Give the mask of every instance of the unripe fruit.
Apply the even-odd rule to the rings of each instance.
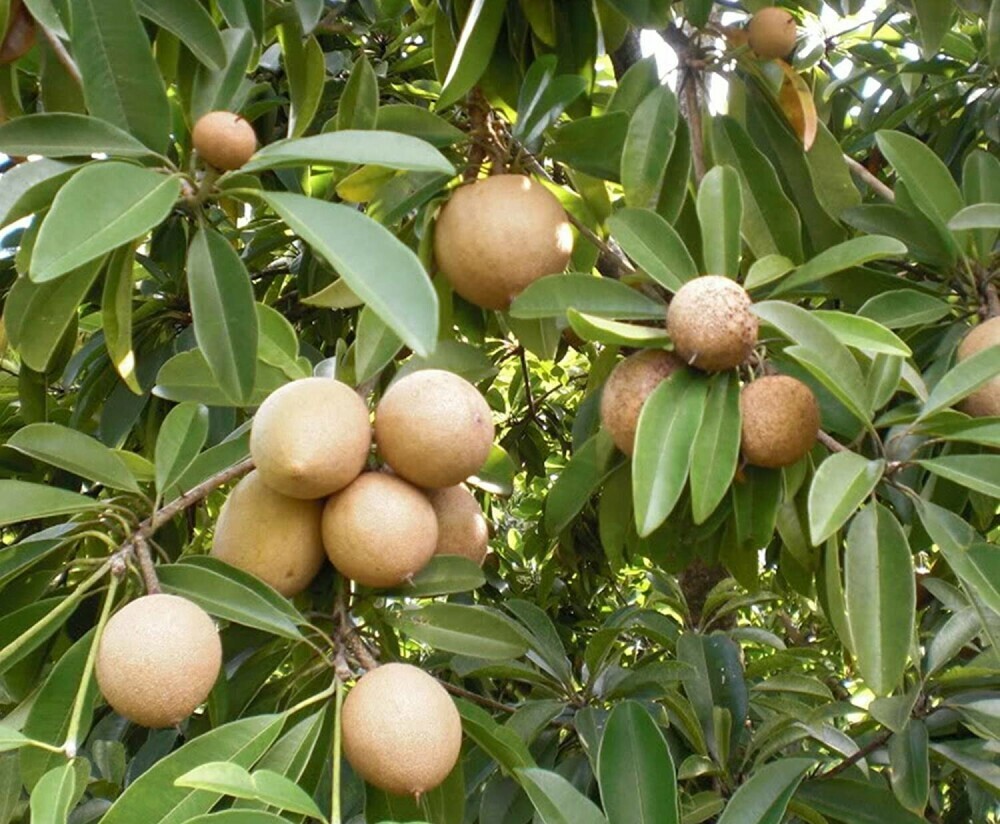
[[[478,502],[469,490],[461,484],[441,489],[429,490],[427,495],[434,509],[438,525],[438,539],[435,551],[435,555],[461,555],[481,565],[488,551],[489,531],[488,525]]]
[[[204,161],[218,170],[227,171],[241,168],[255,152],[257,145],[256,136],[251,124],[238,114],[226,111],[212,111],[199,118],[192,131],[192,144]]]
[[[767,60],[787,57],[795,47],[797,33],[796,22],[793,16],[785,9],[771,6],[763,8],[753,15],[748,26],[748,39],[750,47],[759,58]]]
[[[666,324],[667,331],[673,342],[675,352],[685,363],[710,372],[732,369],[746,361],[757,341],[758,320],[751,310],[752,302],[746,291],[735,281],[722,276],[706,275],[687,282],[676,293],[668,308]]]
[[[320,500],[306,500],[289,497],[275,491],[265,484],[258,471],[252,471],[231,491],[219,515],[214,534],[211,555],[259,578],[285,596],[296,595],[308,587],[325,560],[321,531],[323,504]]]
[[[600,410],[601,422],[619,449],[627,455],[633,455],[635,436],[639,417],[643,406],[649,396],[658,385],[676,371],[684,368],[683,362],[671,352],[650,349],[634,353],[617,364],[606,381],[601,398]]]
[[[747,462],[758,467],[778,468],[794,464],[808,453],[814,445],[820,425],[820,410],[814,394],[807,385],[792,377],[776,375],[760,378],[745,386],[741,391],[740,400],[742,423],[741,449]]]
[[[988,417],[1000,415],[1000,375],[991,379],[985,384],[965,398],[959,405],[960,410],[973,417]],[[960,362],[991,346],[1000,345],[1000,317],[994,317],[979,324],[967,333],[959,345],[956,359]]]
[[[460,483],[480,469],[488,457],[494,436],[494,427],[489,406],[474,385],[450,372],[433,369],[415,371],[390,385],[375,410],[375,439],[379,452],[396,474],[419,486],[430,488],[442,488]]]
[[[164,728],[178,724],[206,700],[219,674],[222,661],[222,648],[215,625],[207,613],[189,600],[169,594],[154,594],[138,598],[113,615],[107,623],[101,637],[96,658],[96,679],[102,693],[110,706],[123,717],[149,728]]]
[[[320,498],[342,489],[354,480],[364,467],[371,447],[371,428],[367,406],[357,393],[345,384],[330,378],[315,377],[296,380],[281,387],[266,398],[254,417],[250,440],[250,452],[263,481],[274,490],[294,498]]]
[[[0,45],[0,65],[10,64],[18,60],[30,50],[36,41],[36,22],[21,0],[13,0],[10,5],[7,30]]]
[[[322,526],[323,543],[329,559],[341,574],[363,585],[380,588],[398,586],[420,571],[433,556],[438,537],[438,526],[433,507],[422,492],[407,482],[384,473],[373,472],[362,475],[348,487],[328,500],[323,511]]]
[[[358,774],[371,784],[391,793],[406,795],[424,794],[441,784],[457,763],[462,743],[461,719],[453,701],[442,686],[431,676],[414,666],[398,663],[389,663],[378,667],[362,677],[345,698],[342,715],[343,748],[347,759]]]
[[[441,212],[436,224],[434,245],[437,264],[458,294],[474,304],[491,309],[506,309],[514,297],[533,281],[545,275],[562,272],[568,263],[573,245],[572,231],[564,210],[558,199],[540,184],[522,175],[500,174],[457,188]]]

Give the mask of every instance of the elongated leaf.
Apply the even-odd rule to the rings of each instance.
[[[254,46],[253,34],[246,28],[235,27],[226,29],[220,33],[226,54],[224,68],[216,70],[200,63],[196,70],[191,93],[191,115],[195,120],[210,111],[221,110],[226,111],[235,109],[234,102],[245,76]],[[285,27],[279,27],[279,31],[283,31]]]
[[[338,103],[336,126],[338,130],[354,129],[367,130],[375,128],[379,104],[378,80],[369,60],[363,53],[352,68],[350,76]]]
[[[576,450],[569,462],[550,490],[545,502],[545,527],[549,535],[557,535],[568,526],[596,492],[613,467],[614,444],[607,432],[601,430]]]
[[[845,451],[831,455],[821,464],[813,478],[809,491],[808,502],[810,534],[813,545],[819,545],[841,527],[866,499],[880,479],[884,468],[884,460],[868,460],[853,452]]]
[[[1000,229],[1000,203],[980,203],[965,208],[956,213],[948,224],[949,228],[956,230],[979,229]]]
[[[49,158],[84,156],[99,152],[115,157],[147,157],[155,153],[126,131],[104,120],[79,114],[53,112],[33,114],[11,120],[0,126],[0,151],[9,155],[22,155],[39,154]],[[34,164],[22,164],[21,169]]]
[[[134,248],[129,244],[116,250],[108,257],[101,303],[101,314],[105,345],[116,371],[132,392],[138,396],[142,392],[135,369],[136,363],[132,338],[133,318],[132,314],[133,272],[135,263]]]
[[[136,8],[139,14],[172,33],[188,48],[195,57],[210,68],[222,70],[226,61],[225,47],[213,20],[204,7],[196,0],[136,0]]]
[[[182,824],[287,824],[287,819],[275,814],[261,811],[243,810],[226,810],[220,812],[204,814],[187,820]]]
[[[415,137],[386,131],[358,130],[344,130],[302,138],[288,139],[271,144],[260,150],[243,168],[244,172],[311,164],[328,165],[337,163],[360,164],[376,164],[386,168],[416,171],[430,171],[453,175],[454,167],[440,152],[428,143]]]
[[[173,486],[190,466],[198,455],[207,440],[209,424],[208,409],[199,404],[183,403],[171,410],[163,421],[158,434],[155,449],[156,487],[161,495]]]
[[[480,566],[471,559],[456,555],[437,555],[409,582],[401,586],[395,593],[402,597],[430,597],[474,590],[485,584],[486,578]]]
[[[109,487],[134,492],[140,491],[136,480],[122,459],[113,451],[95,439],[83,433],[55,423],[36,423],[18,430],[8,441],[6,445],[34,458]]]
[[[536,768],[523,768],[515,771],[515,777],[524,789],[543,824],[609,824],[596,805],[558,773]]]
[[[0,228],[50,205],[52,199],[66,180],[81,167],[76,164],[42,158],[33,162],[22,163],[5,172],[0,180]],[[17,123],[31,118],[19,118],[12,123]],[[0,126],[0,136],[5,127]]]
[[[519,318],[539,318],[564,316],[568,308],[600,317],[624,319],[642,319],[663,318],[665,311],[665,305],[650,298],[641,292],[613,279],[581,274],[559,274],[546,276],[532,283],[512,301],[510,314]]]
[[[631,117],[623,149],[621,164],[621,178],[627,205],[631,207],[646,208],[654,207],[659,200],[669,158],[673,148],[679,113],[677,99],[669,86],[659,86],[645,97]]]
[[[392,104],[379,107],[375,127],[379,131],[396,132],[418,138],[438,148],[450,146],[464,139],[465,135],[444,118],[422,107],[410,104]]]
[[[937,475],[994,498],[1000,498],[1000,455],[950,455],[937,458],[918,461],[916,463]]]
[[[640,326],[602,318],[578,312],[570,308],[566,314],[572,329],[585,340],[624,346],[643,348],[662,347],[669,345],[670,341],[664,329],[647,326]]]
[[[55,487],[16,480],[1,479],[0,484],[0,526],[17,522],[77,513],[102,507],[100,501],[80,494]]]
[[[925,214],[945,226],[965,205],[962,195],[946,166],[935,153],[918,139],[898,131],[879,131],[876,135],[877,145],[892,165],[916,205]]]
[[[858,310],[858,314],[876,321],[891,329],[900,329],[932,323],[948,315],[951,311],[951,307],[939,298],[912,289],[895,289],[873,297]]]
[[[604,180],[620,181],[621,159],[630,119],[626,111],[616,111],[599,116],[579,118],[562,125],[555,131],[554,140],[547,148],[548,155],[554,159],[559,160],[579,171]]]
[[[962,770],[970,778],[985,786],[993,794],[1000,792],[1000,768],[992,758],[992,753],[984,749],[980,751],[984,757],[978,758],[967,749],[960,746],[942,742],[930,744],[930,749],[939,756]]]
[[[896,335],[881,325],[864,317],[843,312],[826,310],[813,310],[812,315],[822,321],[844,345],[868,352],[909,357],[912,353],[906,343]]]
[[[784,293],[805,285],[814,283],[834,273],[857,266],[872,260],[904,256],[907,252],[907,246],[895,238],[882,235],[867,235],[845,241],[822,252],[808,261],[780,283],[775,290],[775,294]]]
[[[698,270],[682,239],[668,222],[651,210],[626,208],[618,211],[607,220],[608,227],[625,252],[652,278],[670,291],[676,291],[687,281],[698,275]]]
[[[325,818],[311,797],[291,780],[272,771],[259,770],[251,774],[245,767],[230,762],[216,761],[202,764],[175,779],[174,786],[214,792],[239,798],[256,800],[277,808],[319,819]]]
[[[461,715],[464,733],[495,761],[511,772],[518,768],[534,766],[534,760],[526,744],[514,730],[500,725],[483,709],[465,700],[457,699],[455,703]]]
[[[488,607],[443,603],[433,603],[419,609],[407,610],[394,617],[395,624],[403,633],[436,649],[491,660],[499,660],[519,657],[527,651],[529,644],[525,636],[509,618],[496,610]]]
[[[1000,373],[1000,347],[990,346],[962,361],[955,366],[938,381],[924,404],[918,420],[923,420],[945,408],[955,404],[995,377]]]
[[[473,0],[465,19],[436,107],[440,109],[455,102],[479,80],[489,63],[503,21],[506,4],[503,0]]]
[[[929,738],[926,724],[918,719],[910,719],[904,728],[892,736],[889,741],[890,774],[893,791],[897,798],[904,807],[918,814],[922,813],[927,803],[929,795]]]
[[[72,762],[67,762],[47,772],[37,784],[31,798],[31,821],[35,824],[65,824],[71,810],[79,796],[77,788],[77,772]]]
[[[746,782],[740,786],[727,803],[723,813],[718,820],[718,824],[780,824],[784,819],[786,810],[805,773],[814,763],[811,759],[788,758],[765,765],[757,770]]]
[[[796,793],[796,799],[802,801],[820,813],[835,820],[849,821],[853,824],[923,824],[924,818],[908,811],[900,805],[885,784],[867,783],[839,778],[831,778],[804,782]]]
[[[734,373],[724,373],[712,377],[702,420],[692,447],[690,482],[692,515],[696,525],[704,522],[723,499],[735,474],[739,457],[741,433],[741,414],[739,400],[739,383]]]
[[[730,166],[715,166],[702,179],[697,198],[697,212],[702,229],[703,247],[703,256],[706,272],[733,277],[738,276],[741,247],[741,236],[740,231],[743,207],[739,174]]]
[[[920,36],[921,56],[928,60],[933,59],[939,52],[943,39],[950,29],[954,18],[955,10],[954,4],[945,0],[914,0],[913,4],[919,26]]]

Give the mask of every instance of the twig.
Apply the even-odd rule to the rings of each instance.
[[[82,86],[82,75],[73,58],[68,52],[57,35],[46,27],[44,25],[38,24],[56,57],[77,84]]]
[[[845,771],[884,745],[893,734],[891,730],[884,730],[863,747],[850,756],[845,758],[832,768],[820,774],[818,778],[826,779],[831,778]]]
[[[508,713],[514,713],[517,708],[467,690],[442,679],[438,678],[438,682],[449,692],[455,695],[496,710]]]
[[[706,172],[706,164],[704,153],[701,108],[701,98],[699,92],[700,76],[705,63],[698,54],[692,55],[693,38],[689,37],[676,25],[672,24],[659,31],[660,36],[676,53],[681,71],[681,76],[679,86],[681,111],[688,125],[690,133],[694,175],[696,184],[700,183]]]
[[[538,421],[536,408],[532,392],[530,379],[531,375],[526,360],[525,348],[522,345],[519,349],[519,356],[525,390],[525,396],[530,420]]]
[[[147,594],[159,594],[162,590],[155,569],[155,565],[151,556],[148,540],[142,534],[136,533],[131,541]]]
[[[986,307],[988,314],[988,318],[992,318],[1000,316],[1000,298],[998,295],[996,284],[992,282],[987,282],[984,289],[986,300]]]
[[[841,452],[848,451],[846,447],[841,444],[826,432],[820,430],[817,435],[817,440],[833,452]]]
[[[843,157],[849,168],[871,188],[875,192],[884,199],[890,202],[895,202],[895,197],[893,190],[875,176],[863,165],[853,158],[844,153]]]

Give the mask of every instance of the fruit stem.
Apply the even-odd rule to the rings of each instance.
[[[834,439],[834,438],[824,431],[820,430],[817,434],[817,440],[825,446],[832,452],[842,452],[847,451],[847,448]]]
[[[332,791],[330,824],[341,824],[341,769],[342,747],[342,732],[343,682],[335,673],[334,678],[335,697],[334,706],[334,728],[332,758]]]
[[[895,197],[893,190],[875,176],[863,165],[853,158],[846,154],[842,155],[846,163],[853,173],[862,180],[876,193],[888,202],[895,202]]]

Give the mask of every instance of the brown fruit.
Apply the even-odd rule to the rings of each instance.
[[[488,525],[478,502],[469,490],[463,484],[441,489],[429,490],[427,494],[434,509],[438,525],[438,539],[435,551],[435,555],[462,555],[481,565],[488,551],[489,531]]]
[[[10,64],[19,59],[31,49],[36,39],[36,24],[28,9],[24,6],[22,0],[13,0],[10,5],[7,29],[0,47],[0,64]]]
[[[728,370],[740,365],[748,358],[757,341],[758,320],[751,310],[752,301],[746,291],[735,281],[722,276],[705,275],[687,282],[679,289],[668,307],[666,325],[667,331],[673,342],[676,354],[686,363],[708,372]]]
[[[638,420],[645,401],[657,386],[677,370],[684,368],[683,362],[671,352],[651,349],[634,353],[617,364],[609,376],[602,392],[600,408],[601,422],[621,451],[632,456]]]
[[[741,391],[740,402],[742,418],[741,450],[748,463],[759,467],[778,468],[793,464],[806,455],[814,445],[820,425],[820,412],[816,398],[808,386],[793,377],[776,375],[760,378],[745,386]]]
[[[96,658],[96,679],[102,693],[110,706],[127,719],[150,728],[164,728],[178,724],[206,700],[219,674],[222,661],[222,648],[215,625],[207,613],[189,600],[169,594],[154,594],[138,598],[113,615],[104,628]]]
[[[257,143],[255,133],[251,124],[238,114],[226,111],[212,111],[199,118],[192,131],[192,143],[199,155],[210,165],[221,171],[228,171],[238,169],[244,165],[256,151]]]
[[[480,469],[488,457],[494,436],[494,427],[489,406],[475,386],[451,372],[426,368],[412,373],[391,384],[377,406],[375,417],[375,439],[379,452],[396,474],[416,485],[429,488],[443,488],[460,483]]]
[[[297,380],[284,385],[267,397],[254,416],[250,440],[250,451],[263,482],[278,492],[294,498],[320,498],[344,488],[360,474],[371,450],[371,428],[367,406],[357,393],[345,384],[330,378],[315,377]]]
[[[963,400],[959,405],[960,410],[973,417],[985,417],[1000,416],[1000,375],[993,378]],[[1000,317],[994,317],[979,324],[967,333],[959,345],[956,359],[960,362],[989,347],[1000,345]]]
[[[759,58],[767,60],[787,57],[795,47],[797,33],[796,20],[786,9],[772,6],[763,8],[753,15],[748,26],[748,39],[750,47]]]
[[[433,507],[422,492],[407,482],[384,473],[373,472],[362,475],[345,489],[328,500],[323,510],[322,531],[324,547],[330,560],[340,573],[362,585],[379,588],[398,586],[420,571],[432,557],[438,540],[438,526]]]
[[[437,264],[458,294],[474,304],[491,309],[506,309],[514,297],[533,281],[545,275],[562,272],[568,263],[573,245],[572,231],[564,210],[558,199],[542,185],[522,175],[504,174],[490,177],[457,189],[441,212],[436,224],[434,245]]]
[[[307,588],[326,559],[321,536],[322,501],[288,497],[275,491],[265,484],[258,471],[253,471],[239,482],[228,496],[217,521],[210,555],[260,578],[286,597],[295,595]]]
[[[355,771],[368,782],[391,793],[407,795],[423,794],[441,784],[457,763],[462,743],[461,719],[450,696],[434,678],[416,667],[400,663],[387,663],[365,674],[348,694],[343,704],[342,727],[344,753]]]

